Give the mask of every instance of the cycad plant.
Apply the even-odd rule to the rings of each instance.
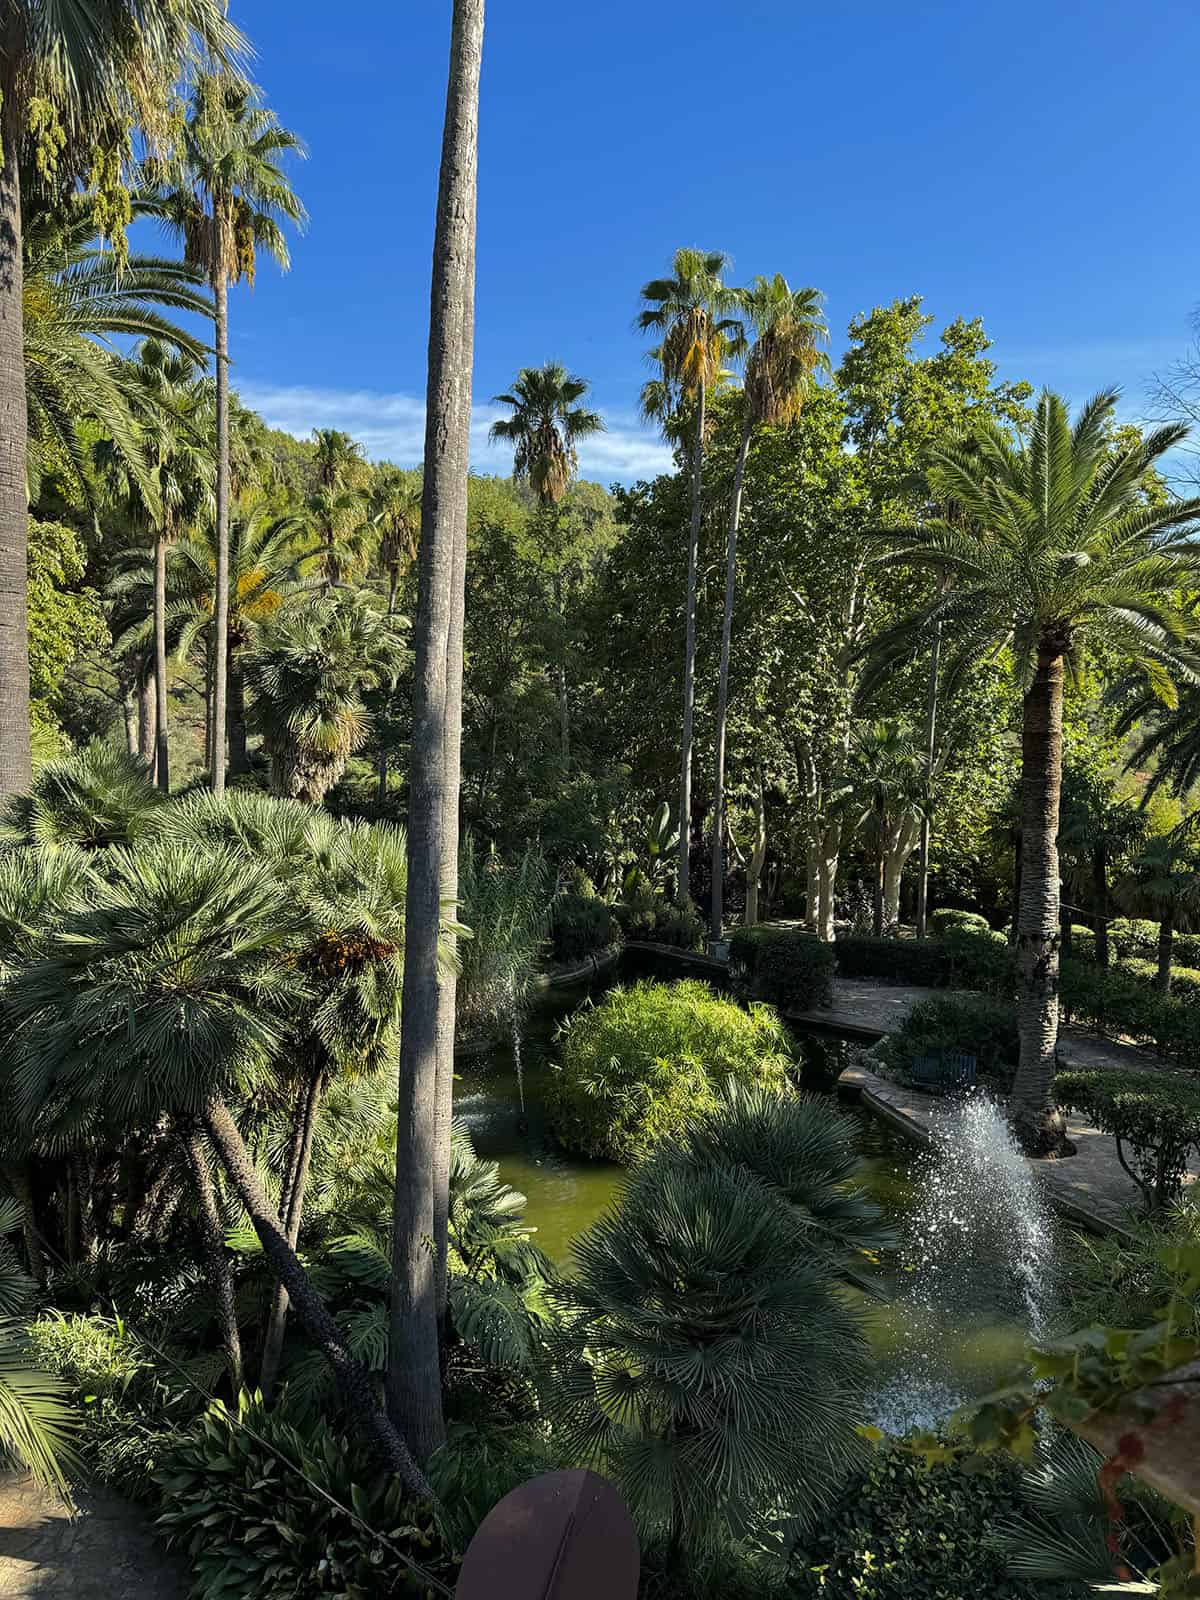
[[[1083,407],[1072,427],[1064,401],[1046,392],[1040,399],[1028,436],[1016,440],[996,423],[983,427],[971,441],[935,456],[932,470],[938,501],[955,509],[912,528],[880,530],[889,548],[882,565],[928,571],[942,580],[934,596],[876,637],[868,680],[877,681],[926,644],[939,622],[943,629],[951,684],[970,662],[1010,644],[1022,697],[1022,853],[1017,943],[1020,1061],[1013,1092],[1015,1122],[1029,1148],[1052,1149],[1062,1141],[1062,1124],[1052,1105],[1058,1023],[1059,891],[1058,835],[1064,677],[1095,646],[1133,661],[1149,682],[1168,694],[1171,673],[1188,678],[1200,671],[1193,614],[1179,599],[1200,569],[1200,549],[1190,537],[1200,516],[1200,500],[1165,500],[1145,492],[1147,475],[1188,430],[1172,426],[1116,443],[1111,435],[1116,393],[1102,393]]]
[[[646,282],[642,290],[643,308],[638,317],[638,327],[660,338],[651,356],[660,368],[660,376],[643,387],[642,412],[662,423],[669,436],[679,438],[683,409],[691,409],[691,515],[689,528],[681,749],[677,896],[685,904],[690,892],[692,753],[694,715],[697,582],[707,398],[729,358],[741,352],[745,336],[732,291],[721,280],[729,262],[723,253],[682,248],[674,254],[671,276]]]
[[[726,577],[716,713],[710,935],[715,942],[722,938],[725,861],[725,786],[726,734],[732,628],[737,582],[737,546],[747,459],[754,434],[759,427],[785,425],[797,419],[817,372],[828,369],[828,358],[820,348],[829,335],[821,310],[822,297],[815,288],[792,289],[782,274],[769,278],[758,276],[750,287],[736,292],[736,304],[754,338],[746,362],[741,401],[742,429],[734,473],[726,552]]]
[[[70,755],[42,765],[27,793],[10,799],[0,818],[0,847],[37,846],[50,850],[92,851],[112,845],[130,845],[143,836],[163,802],[143,761],[99,740]]]
[[[638,1167],[617,1205],[574,1243],[575,1271],[551,1292],[560,1319],[548,1339],[553,1371],[547,1394],[547,1409],[568,1450],[613,1477],[647,1535],[668,1538],[672,1566],[741,1534],[765,1510],[805,1523],[830,1503],[859,1454],[856,1432],[868,1359],[862,1328],[821,1259],[805,1256],[760,1186],[724,1164],[709,1166],[663,1152]]]
[[[298,600],[280,609],[246,657],[245,679],[255,696],[254,714],[270,764],[271,790],[276,795],[318,803],[341,776],[351,755],[364,744],[370,728],[363,693],[396,679],[407,656],[406,620],[378,609],[368,598],[341,593]]]

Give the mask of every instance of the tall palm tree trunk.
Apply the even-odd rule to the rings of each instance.
[[[928,679],[925,732],[926,777],[924,804],[920,821],[919,865],[915,932],[918,939],[927,937],[933,769],[936,741],[936,721],[942,627],[940,622],[935,625]]]
[[[270,1204],[256,1167],[227,1106],[219,1099],[210,1102],[203,1113],[204,1126],[255,1229],[271,1269],[284,1285],[306,1331],[332,1368],[347,1408],[384,1464],[399,1476],[409,1491],[425,1499],[431,1498],[430,1488],[407,1447],[381,1407],[369,1375],[351,1355],[342,1332],[314,1288],[285,1236],[283,1224]]]
[[[724,840],[724,810],[726,731],[732,627],[737,577],[737,545],[746,465],[753,429],[749,398],[744,400],[745,413],[734,477],[727,546],[726,581],[719,672],[715,740],[715,773],[713,807],[712,870],[710,936],[713,941],[720,941],[723,931],[723,898],[725,867]]]
[[[212,740],[211,788],[215,795],[224,795],[225,777],[230,543],[229,509],[230,493],[228,348],[228,281],[223,269],[214,274],[216,365],[216,532],[217,538],[213,628]]]
[[[694,719],[698,552],[702,512],[702,478],[706,408],[706,384],[701,380],[698,390],[696,412],[696,430],[693,448],[691,517],[689,535],[686,605],[686,627],[683,690],[677,897],[684,904],[690,896],[690,871],[692,752]]]
[[[138,685],[138,755],[148,766],[153,778],[157,765],[157,714],[153,667],[152,663],[142,663]]]
[[[157,786],[164,793],[170,793],[168,733],[166,623],[166,572],[167,540],[164,532],[160,530],[155,537],[153,604],[155,725],[155,766]]]
[[[1170,993],[1174,930],[1174,912],[1169,910],[1161,917],[1158,940],[1155,988],[1162,993]]]
[[[29,1273],[39,1285],[45,1285],[47,1270],[41,1236],[37,1223],[30,1158],[15,1157],[4,1162],[2,1168],[4,1178],[21,1210],[23,1236]]]
[[[292,1250],[296,1250],[301,1226],[316,1119],[325,1082],[324,1075],[317,1073],[310,1079],[301,1104],[285,1188],[280,1204],[287,1242]],[[277,1376],[282,1353],[289,1302],[287,1290],[281,1280],[274,1289],[268,1320],[258,1386],[266,1398],[270,1398]]]
[[[389,1411],[420,1461],[427,1459],[444,1437],[437,1320],[437,1252],[427,1247],[437,1230],[435,1197],[440,1187],[441,1102],[451,1089],[438,1075],[451,1070],[455,984],[438,960],[442,897],[457,819],[459,705],[450,706],[456,675],[452,662],[465,554],[473,346],[479,87],[485,0],[455,0],[433,260],[408,833],[408,886],[400,1063],[388,1389]]]
[[[192,1127],[185,1135],[186,1150],[198,1197],[203,1251],[210,1280],[209,1287],[214,1299],[234,1400],[243,1388],[243,1363],[233,1278],[230,1261],[225,1245],[206,1148],[200,1128]]]
[[[138,755],[138,709],[133,689],[129,688],[124,691],[121,701],[125,732],[126,750],[130,756]]]
[[[1015,1121],[1022,1140],[1032,1150],[1048,1151],[1061,1143],[1061,1122],[1055,1117],[1053,1095],[1059,1015],[1059,864],[1057,844],[1062,768],[1062,734],[1064,647],[1059,641],[1040,642],[1035,678],[1023,701],[1021,868],[1017,946],[1019,1062],[1013,1090]]]
[[[1092,860],[1093,876],[1093,895],[1096,910],[1095,929],[1095,960],[1102,969],[1108,969],[1110,961],[1108,929],[1109,915],[1108,871],[1108,848],[1105,840],[1101,838],[1094,847]]]
[[[245,681],[240,659],[240,650],[236,647],[228,649],[227,666],[228,728],[229,752],[228,768],[230,775],[241,775],[250,772],[245,696]]]
[[[31,780],[27,582],[28,511],[26,466],[27,424],[22,308],[23,294],[22,231],[19,159],[22,132],[16,115],[17,95],[9,73],[5,73],[0,128],[3,165],[0,175],[0,796],[28,791]],[[24,26],[15,8],[9,8],[7,32]]]

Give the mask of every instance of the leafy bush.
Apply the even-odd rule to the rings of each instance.
[[[916,1059],[949,1051],[965,1051],[976,1056],[979,1072],[996,1080],[1007,1093],[1020,1054],[1015,1004],[982,996],[947,996],[925,1000],[912,1009],[899,1028],[878,1045],[876,1054],[890,1074],[906,1082]]]
[[[842,1489],[836,1506],[822,1518],[817,1531],[797,1541],[789,1554],[790,1595],[833,1600],[844,1595],[862,1600],[956,1600],[1045,1600],[1086,1594],[1082,1586],[1060,1587],[1011,1576],[996,1528],[1018,1518],[1024,1509],[1021,1469],[1011,1457],[997,1453],[973,1459],[971,1472],[954,1460],[927,1466],[915,1455],[894,1447],[875,1452],[867,1465]]]
[[[944,908],[933,911],[929,917],[929,927],[935,935],[941,936],[952,929],[980,932],[990,932],[990,925],[985,917],[978,913],[960,909]]]
[[[686,981],[669,985],[650,983],[612,990],[599,1004],[582,1008],[559,1029],[560,1065],[551,1077],[546,1099],[552,1128],[564,1144],[585,1154],[627,1162],[635,1160],[665,1134],[679,1130],[686,1115],[714,1103],[717,1089],[729,1077],[783,1089],[792,1059],[789,1038],[777,1015],[765,1004],[743,1008],[716,995],[702,982]]]
[[[891,982],[923,986],[945,986],[950,980],[950,964],[944,944],[941,940],[909,940],[851,936],[838,938],[834,946],[838,972],[842,976],[852,978],[876,978]]]
[[[783,1010],[804,1011],[830,1006],[832,1000],[832,980],[835,968],[835,954],[832,946],[805,931],[759,926],[736,929],[730,939],[729,956],[731,974],[753,997],[764,1000]]]
[[[1179,994],[1161,995],[1142,979],[1125,970],[1123,961],[1119,967],[1105,971],[1091,963],[1072,959],[1060,963],[1060,997],[1065,1017],[1111,1036],[1124,1035],[1140,1043],[1149,1044],[1180,1068],[1200,1069],[1200,998],[1185,990]]]
[[[508,863],[493,851],[484,851],[468,837],[459,858],[459,895],[462,921],[471,929],[472,937],[459,941],[460,974],[458,979],[457,1024],[464,1036],[508,1016],[521,1004],[549,929],[553,896],[551,874],[540,847],[528,847],[520,857]]]
[[[1079,959],[1093,961],[1096,954],[1096,936],[1094,931],[1088,927],[1072,924],[1071,929],[1071,955]]]
[[[190,1390],[164,1382],[159,1368],[120,1320],[53,1312],[37,1318],[28,1328],[29,1345],[38,1367],[63,1379],[81,1419],[76,1447],[91,1476],[133,1498],[146,1500],[154,1497],[153,1475],[165,1456],[178,1444],[182,1429],[190,1425],[201,1408]]]
[[[594,893],[589,896],[575,891],[569,891],[559,897],[553,908],[551,927],[551,957],[557,963],[574,963],[607,949],[622,939],[621,927],[611,907]]]
[[[1200,970],[1172,965],[1170,992],[1172,996],[1194,1000],[1200,993]],[[1147,958],[1127,957],[1120,960],[1118,969],[1144,984],[1154,985],[1157,977],[1157,961]]]
[[[697,950],[703,947],[705,929],[703,921],[692,902],[682,906],[653,888],[644,877],[640,877],[626,892],[624,900],[613,908],[626,938],[658,943],[685,950]]]
[[[427,1587],[401,1563],[397,1548],[422,1568],[446,1574],[446,1553],[431,1510],[405,1501],[400,1483],[355,1457],[346,1441],[319,1418],[302,1427],[244,1394],[239,1411],[242,1428],[221,1403],[212,1405],[197,1430],[179,1442],[157,1477],[166,1507],[158,1524],[191,1562],[197,1600],[296,1600],[296,1596],[333,1596],[348,1600],[394,1591],[388,1586],[397,1580],[402,1592],[422,1593]]]
[[[428,1478],[440,1503],[439,1521],[447,1546],[458,1554],[464,1551],[487,1514],[508,1492],[533,1478],[562,1465],[551,1444],[534,1426],[512,1427],[456,1423],[449,1427],[446,1442],[429,1461]]]
[[[1114,1137],[1119,1163],[1142,1191],[1149,1210],[1160,1210],[1178,1200],[1191,1151],[1200,1149],[1200,1085],[1169,1072],[1142,1072],[1113,1068],[1068,1069],[1057,1074],[1055,1089],[1059,1103],[1088,1115],[1097,1126]]]
[[[1152,1327],[1160,1320],[1162,1308],[1170,1301],[1177,1276],[1172,1263],[1172,1252],[1177,1248],[1200,1250],[1200,1205],[1194,1197],[1173,1211],[1131,1220],[1122,1232],[1072,1235],[1056,1264],[1056,1292],[1062,1305],[1064,1322],[1076,1327],[1099,1326],[1140,1329]],[[1193,1305],[1193,1330],[1200,1335],[1200,1300]]]
[[[1109,924],[1110,943],[1118,956],[1157,959],[1160,928],[1157,922],[1145,919],[1130,919],[1118,918]],[[1186,967],[1200,969],[1200,933],[1183,933],[1175,932],[1172,948],[1173,960]]]
[[[955,987],[976,989],[995,996],[1011,998],[1015,991],[1016,975],[1015,956],[1003,932],[952,929],[947,931],[943,944],[950,970],[949,983]]]

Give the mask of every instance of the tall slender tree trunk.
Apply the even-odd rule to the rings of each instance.
[[[138,755],[147,765],[153,778],[157,768],[157,714],[153,667],[152,663],[143,663],[138,686]]]
[[[691,516],[689,534],[686,604],[686,622],[681,753],[677,898],[682,905],[690,898],[690,864],[693,730],[694,726],[696,632],[697,614],[698,558],[702,510],[702,480],[706,410],[706,386],[702,380],[698,389],[696,409],[696,430],[693,448]]]
[[[1096,910],[1095,929],[1095,957],[1097,964],[1106,971],[1110,964],[1108,928],[1109,914],[1108,871],[1108,851],[1106,842],[1101,838],[1094,847],[1092,860],[1093,878],[1093,896]]]
[[[936,718],[942,627],[940,622],[935,625],[930,663],[927,694],[925,737],[926,773],[925,800],[920,822],[919,860],[915,932],[918,939],[927,937],[928,911],[928,890],[930,858],[933,768],[936,739]]]
[[[348,1410],[385,1465],[399,1476],[409,1490],[424,1499],[432,1498],[429,1486],[406,1445],[381,1406],[369,1375],[351,1355],[341,1330],[314,1289],[304,1269],[286,1239],[283,1224],[269,1202],[257,1168],[225,1103],[215,1099],[204,1110],[203,1123],[254,1227],[272,1272],[283,1282],[305,1330],[331,1367]]]
[[[745,926],[755,926],[759,918],[759,897],[761,876],[766,857],[767,837],[765,814],[765,797],[763,792],[762,775],[760,770],[754,796],[754,839],[751,854],[747,868]]]
[[[224,795],[226,778],[225,766],[230,549],[230,496],[228,340],[228,283],[224,270],[218,270],[214,276],[216,364],[216,568],[214,592],[213,646],[212,740],[211,789],[215,795]]]
[[[377,771],[377,803],[382,807],[386,802],[388,794],[389,774],[389,753],[386,731],[380,733],[380,744]],[[387,610],[389,617],[395,614],[397,603],[399,579],[399,569],[394,561],[389,568],[389,584]]]
[[[122,695],[122,710],[125,730],[126,750],[129,755],[134,756],[138,754],[138,709],[133,688],[128,688]]]
[[[193,1127],[185,1133],[185,1145],[199,1203],[199,1219],[203,1251],[209,1277],[209,1290],[213,1297],[217,1322],[220,1329],[233,1396],[236,1400],[244,1384],[242,1354],[233,1277],[229,1255],[226,1250],[205,1141],[199,1127]]]
[[[250,772],[245,697],[245,680],[240,658],[240,648],[234,647],[228,651],[227,672],[229,767],[230,775],[241,775]]]
[[[155,536],[153,604],[155,721],[155,766],[157,786],[165,794],[170,792],[168,733],[166,624],[166,578],[167,540],[164,532],[160,530]]]
[[[281,1209],[287,1242],[294,1252],[297,1248],[303,1212],[315,1125],[325,1080],[322,1074],[314,1074],[307,1085],[300,1111],[284,1194],[281,1198]],[[280,1281],[274,1290],[268,1319],[258,1386],[266,1398],[270,1398],[277,1376],[282,1353],[289,1302],[287,1288]]]
[[[210,776],[210,785],[214,761],[213,724],[213,665],[212,626],[210,622],[205,637],[204,682],[205,692],[205,768]]]
[[[737,578],[737,547],[746,465],[753,429],[753,421],[748,397],[743,397],[745,412],[734,476],[727,546],[726,580],[719,671],[715,739],[715,774],[713,803],[712,871],[710,936],[713,941],[720,941],[723,930],[723,898],[725,867],[724,842],[724,821],[726,732],[732,628]]]
[[[19,157],[22,139],[17,90],[9,72],[4,73],[0,134],[3,144],[3,166],[0,172],[0,796],[27,792],[31,783],[29,658],[27,613],[28,511],[27,480],[27,422],[23,328],[22,226]],[[6,35],[24,26],[13,7],[6,7]]]
[[[1013,1089],[1013,1105],[1017,1130],[1027,1148],[1046,1153],[1062,1145],[1062,1119],[1055,1114],[1053,1094],[1059,1014],[1059,864],[1057,844],[1062,768],[1062,733],[1064,642],[1044,639],[1039,643],[1036,676],[1024,699],[1022,749],[1022,853],[1017,946],[1019,1062]]]
[[[388,1393],[389,1412],[419,1460],[426,1460],[444,1437],[438,1339],[438,1249],[428,1245],[437,1235],[442,1156],[438,1145],[450,1135],[441,1110],[451,1091],[455,989],[453,975],[439,961],[441,902],[456,851],[461,685],[454,657],[461,654],[461,597],[464,576],[473,350],[479,87],[485,0],[454,0],[449,75],[433,259],[409,808],[406,937],[400,1059]]]
[[[873,887],[873,933],[875,938],[882,938],[884,931],[885,870],[887,817],[882,807],[877,803],[875,809],[875,857]]]
[[[818,916],[817,927],[818,935],[822,940],[832,943],[835,938],[835,907],[834,896],[841,840],[841,821],[837,819],[826,824],[821,833],[818,864]]]
[[[1174,913],[1169,911],[1160,919],[1155,987],[1161,993],[1170,993],[1174,930]]]

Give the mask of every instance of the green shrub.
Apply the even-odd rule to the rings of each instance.
[[[1096,936],[1094,931],[1088,927],[1072,924],[1071,929],[1071,953],[1076,958],[1094,962],[1096,954]]]
[[[451,1423],[446,1442],[430,1460],[427,1475],[440,1504],[439,1517],[441,1529],[450,1550],[463,1553],[485,1517],[506,1494],[531,1479],[563,1465],[547,1439],[531,1425],[501,1427],[492,1423]]]
[[[979,932],[990,932],[990,925],[985,917],[975,912],[951,908],[944,908],[933,911],[929,917],[929,926],[934,934],[940,936],[952,929],[963,929]]]
[[[705,924],[691,900],[682,907],[656,890],[642,877],[626,894],[625,899],[614,908],[614,912],[627,939],[654,942],[685,950],[699,950],[704,944]]]
[[[850,936],[838,938],[834,947],[839,975],[850,978],[876,978],[890,982],[923,986],[945,986],[950,980],[950,962],[943,942],[939,940],[909,940]]]
[[[835,954],[832,946],[806,931],[760,926],[736,929],[730,940],[729,957],[731,975],[755,998],[764,1000],[784,1011],[805,1011],[829,1006],[832,1001],[832,980],[835,968]]]
[[[611,906],[595,895],[588,896],[569,891],[556,901],[552,913],[551,936],[551,956],[554,961],[564,963],[577,962],[604,950],[621,941],[622,931]]]
[[[421,1567],[446,1576],[448,1560],[431,1511],[405,1500],[400,1482],[354,1456],[348,1444],[319,1417],[302,1427],[288,1421],[282,1412],[243,1395],[239,1416],[249,1427],[240,1427],[220,1402],[211,1407],[198,1428],[179,1443],[157,1477],[166,1507],[158,1524],[190,1561],[198,1600],[295,1600],[299,1596],[355,1600],[379,1593],[421,1593],[429,1591],[398,1559],[397,1547]]]
[[[1107,972],[1090,963],[1072,959],[1060,963],[1060,996],[1064,1017],[1110,1036],[1126,1036],[1137,1042],[1153,1046],[1177,1067],[1193,1070],[1200,1068],[1200,997],[1186,989],[1178,994],[1162,995],[1141,978],[1125,969],[1125,961]]]
[[[1149,956],[1156,953],[1159,939],[1159,923],[1143,919],[1116,918],[1109,922],[1109,938],[1111,950],[1118,956]]]
[[[776,1013],[763,1004],[742,1008],[696,980],[669,984],[644,983],[611,991],[599,1004],[582,1008],[559,1029],[560,1063],[549,1082],[547,1104],[552,1129],[564,1144],[587,1155],[631,1162],[664,1135],[678,1130],[689,1113],[714,1103],[716,1090],[730,1076],[783,1089],[792,1060],[788,1036]]]
[[[914,1007],[897,1030],[886,1037],[876,1051],[891,1076],[908,1083],[913,1063],[920,1057],[938,1055],[946,1051],[964,1051],[976,1056],[979,1072],[995,1080],[1006,1093],[1010,1087],[1020,1052],[1015,1003],[989,997],[964,995],[931,998]]]
[[[1170,1252],[1177,1248],[1200,1252],[1200,1197],[1185,1199],[1178,1209],[1131,1221],[1122,1231],[1100,1235],[1079,1233],[1069,1237],[1055,1265],[1056,1295],[1061,1302],[1064,1323],[1073,1327],[1099,1326],[1139,1329],[1152,1327],[1160,1321],[1163,1307],[1170,1301],[1179,1276],[1172,1266]],[[1200,1298],[1193,1303],[1193,1332],[1200,1336]]]
[[[1015,992],[1016,976],[1015,954],[1002,932],[967,929],[950,929],[942,941],[949,968],[949,982],[952,987],[980,990],[989,994],[1009,999]]]
[[[1172,964],[1170,994],[1176,997],[1194,999],[1200,995],[1200,970]],[[1119,960],[1118,969],[1136,979],[1143,984],[1154,985],[1157,977],[1157,960],[1148,958],[1126,957]]]
[[[1120,1164],[1139,1186],[1150,1211],[1160,1210],[1178,1201],[1191,1152],[1200,1148],[1200,1085],[1170,1072],[1143,1072],[1114,1068],[1065,1069],[1057,1074],[1055,1088],[1058,1103],[1087,1115],[1100,1128],[1114,1137]]]
[[[1086,1594],[1086,1589],[1019,1579],[1010,1574],[996,1529],[1023,1512],[1022,1471],[1010,1456],[999,1453],[973,1458],[970,1472],[955,1460],[928,1466],[903,1448],[884,1448],[843,1488],[836,1506],[822,1518],[817,1531],[801,1539],[790,1553],[790,1595],[840,1600],[965,1600],[1041,1600]]]
[[[154,1473],[202,1408],[193,1391],[181,1382],[173,1387],[160,1376],[160,1368],[119,1319],[51,1312],[36,1319],[28,1327],[29,1344],[38,1367],[63,1379],[80,1414],[80,1431],[75,1445],[91,1476],[136,1500],[154,1499]]]

